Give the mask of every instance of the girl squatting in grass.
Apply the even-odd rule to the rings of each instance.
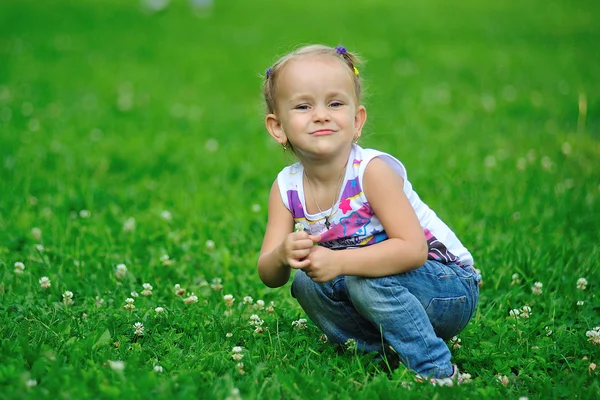
[[[342,344],[353,338],[361,350],[384,352],[384,346],[393,348],[405,366],[437,383],[450,383],[458,378],[458,370],[451,362],[451,352],[444,341],[459,333],[471,319],[478,300],[480,277],[473,268],[473,258],[456,236],[417,195],[408,179],[404,165],[391,155],[372,149],[364,149],[357,144],[367,117],[366,109],[361,103],[361,82],[355,56],[342,47],[311,45],[299,49],[279,59],[266,73],[264,92],[267,108],[266,127],[271,136],[286,149],[290,148],[300,161],[279,172],[271,188],[267,226],[258,262],[260,279],[269,287],[280,287],[288,282],[292,269],[296,270],[291,289],[293,295],[313,322],[325,333],[331,342]],[[295,232],[297,223],[303,228]]]

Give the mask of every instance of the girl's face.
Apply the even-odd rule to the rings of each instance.
[[[342,61],[330,56],[305,56],[289,61],[283,68],[276,80],[276,114],[269,114],[266,119],[267,129],[278,142],[283,144],[289,141],[300,159],[320,158],[337,154],[342,150],[349,148],[353,139],[360,137],[362,127],[366,119],[366,109],[358,103],[355,95],[351,71]]]

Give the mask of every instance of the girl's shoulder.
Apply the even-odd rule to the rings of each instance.
[[[370,161],[376,158],[379,158],[384,161],[398,173],[403,179],[407,179],[407,175],[406,170],[402,162],[392,155],[388,153],[375,149],[367,148],[361,148],[357,144],[354,153],[354,158],[353,165],[357,170],[359,176],[362,177]]]

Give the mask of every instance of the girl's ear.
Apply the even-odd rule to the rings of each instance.
[[[361,137],[362,129],[367,119],[367,115],[366,108],[361,105],[357,107],[357,108],[355,116],[355,128],[354,139],[357,140]]]
[[[282,145],[286,144],[288,140],[281,123],[275,114],[268,114],[265,119],[265,124],[267,129],[270,134],[278,143]]]

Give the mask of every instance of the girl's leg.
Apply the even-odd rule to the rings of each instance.
[[[433,261],[427,261],[425,265],[415,270],[396,275],[378,278],[346,277],[345,284],[351,303],[364,318],[380,328],[386,343],[392,346],[407,367],[422,375],[439,378],[449,377],[452,373],[451,354],[443,339],[448,339],[462,330],[473,314],[478,298],[478,276],[471,268],[465,269],[456,265],[447,265]]]
[[[359,350],[381,352],[383,346],[380,332],[374,325],[359,314],[349,301],[345,285],[345,276],[340,276],[327,283],[314,283],[303,271],[297,270],[292,285],[292,296],[296,298],[308,316],[327,336],[330,342],[343,345],[349,339],[356,339]]]

